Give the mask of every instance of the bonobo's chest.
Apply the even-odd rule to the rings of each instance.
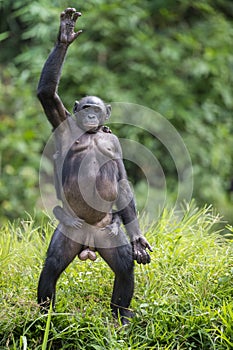
[[[74,199],[73,207],[75,207],[77,203],[77,198],[81,201],[83,197],[85,202],[89,202],[94,200],[98,202],[98,207],[101,206],[104,213],[109,210],[109,202],[116,200],[117,194],[117,189],[118,167],[116,160],[119,156],[116,141],[116,137],[110,134],[100,132],[95,134],[83,134],[72,144],[64,160],[64,164],[62,170],[62,182],[65,195],[70,206]],[[101,197],[107,202],[107,209],[100,202]]]
[[[89,134],[87,133],[80,136],[73,144],[70,149],[71,153],[72,153],[73,157],[81,158],[85,157],[92,158],[101,159],[102,157],[112,159],[116,158],[116,152],[113,139],[111,134],[104,133]]]

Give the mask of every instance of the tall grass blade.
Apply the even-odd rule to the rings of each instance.
[[[52,307],[52,302],[51,300],[50,306],[49,313],[48,311],[48,316],[47,318],[45,331],[42,345],[42,350],[46,350],[47,348],[49,333],[51,321],[53,306]]]

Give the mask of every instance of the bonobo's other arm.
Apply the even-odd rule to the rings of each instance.
[[[38,87],[37,95],[43,107],[48,119],[55,129],[60,123],[66,119],[69,113],[65,108],[57,93],[62,67],[66,54],[68,48],[71,43],[81,34],[81,30],[75,33],[74,29],[76,21],[81,15],[81,13],[76,11],[74,8],[68,8],[63,12],[61,13],[60,22],[60,27],[56,45],[47,60],[42,71]]]
[[[122,159],[117,160],[119,172],[121,180],[119,182],[119,194],[117,202],[118,214],[120,216],[130,238],[133,250],[133,258],[139,263],[145,264],[150,263],[150,256],[146,249],[152,252],[152,248],[145,238],[141,232],[138,221],[136,211],[134,199],[133,194],[129,185],[127,178],[126,173]]]

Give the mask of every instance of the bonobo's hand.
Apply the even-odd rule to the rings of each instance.
[[[77,217],[78,218],[74,218],[70,217],[71,218],[67,218],[62,221],[64,221],[63,223],[67,226],[72,227],[78,229],[78,228],[82,228],[82,227],[84,220],[81,219]]]
[[[116,222],[112,222],[114,223],[108,225],[101,229],[102,231],[107,230],[109,235],[112,236],[117,236],[119,231],[119,226]]]
[[[60,14],[60,27],[58,37],[58,42],[66,44],[70,44],[82,33],[82,29],[77,32],[74,31],[74,29],[77,19],[81,16],[81,12],[77,12],[75,8],[68,8]]]
[[[132,242],[133,254],[133,258],[138,262],[136,263],[142,264],[140,263],[145,264],[150,263],[151,259],[149,254],[146,250],[147,247],[151,252],[153,251],[151,247],[145,238],[145,237],[142,236]]]
[[[55,216],[60,222],[61,223],[69,227],[76,228],[78,228],[77,229],[82,227],[84,220],[83,220],[78,217],[74,217],[68,214],[64,211],[62,207],[58,206],[56,206],[55,208],[54,206],[53,212]]]

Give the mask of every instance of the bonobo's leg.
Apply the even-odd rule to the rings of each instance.
[[[98,251],[99,253],[108,264],[115,274],[115,278],[112,296],[111,302],[111,306],[114,316],[118,318],[118,313],[120,314],[122,323],[123,325],[128,324],[129,318],[133,317],[133,313],[128,309],[133,295],[134,289],[134,263],[132,254],[132,250],[131,243],[123,246],[106,249],[99,248]]]
[[[49,246],[44,266],[40,276],[38,288],[38,302],[41,306],[48,307],[50,303],[50,300],[52,300],[54,306],[55,300],[55,293],[56,283],[60,275],[75,257],[82,249],[82,245],[70,239],[61,233],[57,228],[54,233]]]

